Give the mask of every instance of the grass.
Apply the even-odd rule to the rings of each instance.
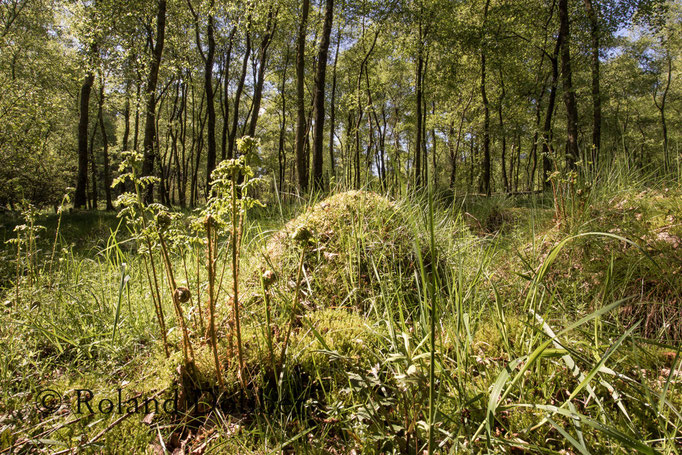
[[[371,193],[338,193],[328,199],[269,204],[267,208],[254,208],[244,222],[238,279],[242,359],[234,338],[231,234],[222,234],[215,244],[216,267],[207,269],[204,243],[168,239],[168,260],[178,286],[189,288],[192,297],[182,307],[195,370],[186,375],[182,329],[172,317],[174,301],[169,286],[159,286],[160,302],[166,318],[170,356],[165,356],[153,296],[135,237],[111,214],[64,213],[57,234],[58,216],[40,214],[35,222],[48,228],[36,233],[35,268],[29,267],[25,249],[12,244],[3,249],[0,343],[0,451],[66,451],[78,447],[87,452],[170,452],[183,446],[201,453],[516,453],[679,453],[682,439],[682,375],[680,371],[680,283],[682,192],[678,186],[657,184],[619,174],[604,176],[601,184],[569,198],[563,221],[557,225],[551,197],[529,196],[458,200],[452,203],[417,196],[394,199]],[[118,388],[124,397],[171,397],[178,390],[178,413],[75,413],[79,389],[90,389],[96,397],[116,398]],[[208,283],[215,287],[215,351],[206,338]],[[17,218],[4,220],[0,238],[12,239]],[[48,388],[62,398],[43,403],[38,393]],[[58,240],[53,267],[49,266],[55,234]],[[180,231],[189,213],[174,217]],[[160,246],[154,247],[157,264],[163,264]],[[216,351],[223,382],[216,375]]]

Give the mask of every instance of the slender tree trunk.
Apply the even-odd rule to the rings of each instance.
[[[138,78],[136,85],[135,119],[134,123],[133,144],[133,150],[136,151],[138,150],[139,140],[139,134],[140,112],[140,106],[141,86],[141,82]]]
[[[110,211],[114,209],[112,202],[111,189],[111,179],[110,166],[108,152],[108,141],[103,114],[103,107],[105,94],[104,93],[104,82],[102,77],[100,88],[100,93],[98,111],[100,131],[101,131],[103,152],[104,180],[104,185],[106,201],[106,210]]]
[[[207,103],[207,111],[208,115],[207,124],[207,176],[206,180],[207,186],[207,195],[209,194],[211,178],[212,173],[216,165],[216,143],[215,132],[216,118],[214,100],[213,82],[212,80],[215,51],[214,26],[214,19],[213,15],[208,15],[207,34],[208,47],[205,62],[204,77],[204,81]],[[211,8],[213,8],[213,1],[211,1]]]
[[[308,173],[305,143],[306,139],[306,121],[304,100],[305,64],[305,49],[307,24],[310,0],[302,0],[301,15],[297,39],[296,72],[296,88],[297,120],[295,146],[296,164],[298,175],[298,183],[299,187],[302,191],[306,191],[308,186]]]
[[[507,147],[506,133],[505,131],[503,113],[503,104],[506,93],[503,73],[501,69],[499,71],[501,92],[498,107],[498,117],[499,117],[502,147],[501,154],[501,159],[503,182],[503,187],[506,192],[511,192],[511,186],[510,179],[513,172],[513,160],[512,162],[512,166],[510,170],[510,178],[507,177],[506,155]]]
[[[130,106],[129,81],[126,85],[125,97],[124,116],[124,131],[122,141],[122,150],[127,151],[129,146],[130,126]]]
[[[463,109],[460,119],[455,146],[453,149],[451,146],[451,156],[452,166],[450,180],[450,185],[451,189],[455,189],[456,177],[456,162],[459,156],[459,152],[464,122],[466,117],[466,113],[468,110],[473,100],[475,90],[473,90],[466,104]],[[450,136],[452,136],[454,125],[455,124],[451,124]]]
[[[432,150],[431,154],[432,160],[432,176],[434,188],[436,188],[438,180],[437,155],[437,139],[435,127],[431,129],[432,141]],[[432,101],[432,116],[435,116],[436,108],[435,101]]]
[[[232,125],[228,133],[228,147],[227,156],[230,160],[235,157],[235,146],[238,127],[239,115],[239,109],[247,72],[248,68],[248,62],[251,51],[251,40],[250,23],[246,35],[246,49],[244,55],[241,74],[235,94],[234,109],[232,120]]]
[[[265,33],[262,38],[260,53],[257,76],[254,88],[254,93],[252,107],[252,113],[247,132],[247,136],[255,137],[258,118],[259,116],[267,61],[268,49],[275,31],[277,11],[273,11],[271,6],[268,15],[268,19]]]
[[[143,143],[144,154],[142,170],[142,176],[152,176],[154,172],[154,168],[155,152],[154,147],[156,135],[155,121],[156,97],[156,90],[158,78],[158,74],[162,56],[164,44],[166,20],[166,0],[158,0],[158,6],[156,32],[156,42],[153,47],[153,53],[149,71],[148,81],[146,86],[147,98],[145,126],[145,131]],[[148,185],[145,198],[148,203],[153,200],[153,185]]]
[[[76,189],[74,199],[74,208],[81,208],[85,206],[87,201],[86,187],[87,187],[88,149],[88,134],[89,112],[89,102],[91,91],[94,81],[94,74],[90,70],[86,75],[81,87],[80,96],[80,114],[78,130],[78,173]]]
[[[593,111],[592,158],[595,168],[598,163],[601,146],[601,135],[602,113],[600,87],[600,37],[599,14],[599,7],[598,0],[584,0],[585,5],[590,24],[591,46],[592,97]]]
[[[223,120],[221,154],[221,159],[225,160],[227,157],[229,122],[229,114],[230,110],[229,97],[230,64],[231,64],[232,49],[235,35],[237,30],[236,26],[234,26],[231,31],[228,40],[228,46],[225,55],[225,61],[223,83],[223,91],[221,101]]]
[[[341,30],[340,25],[337,28],[337,38],[333,69],[331,94],[330,109],[330,121],[329,144],[329,154],[331,170],[331,175],[333,178],[336,174],[334,152],[335,119],[335,109],[337,78],[337,67],[340,43],[341,39]]]
[[[285,176],[286,168],[286,153],[285,146],[286,124],[286,96],[285,92],[286,84],[286,75],[289,63],[290,52],[289,45],[287,44],[280,88],[280,93],[282,105],[281,112],[281,118],[279,135],[278,150],[279,180],[279,192],[284,193]]]
[[[416,104],[416,127],[415,150],[415,186],[421,186],[422,170],[422,137],[423,129],[422,125],[423,119],[422,113],[423,105],[423,89],[422,85],[423,79],[423,55],[422,26],[420,18],[419,27],[419,40],[417,54],[415,82]]]
[[[566,108],[567,118],[567,140],[565,156],[566,158],[566,164],[569,169],[574,169],[579,158],[578,139],[578,114],[574,88],[573,88],[570,49],[570,32],[569,21],[568,0],[559,0],[559,10],[560,26],[559,37],[561,43],[562,78],[564,94],[564,103]]]
[[[479,187],[479,191],[487,195],[491,195],[491,184],[490,180],[491,176],[490,138],[490,119],[489,104],[486,87],[486,49],[487,45],[482,34],[481,45],[481,74],[480,85],[484,114],[483,137],[483,167]],[[486,0],[483,23],[483,30],[485,31],[486,26],[490,0]]]
[[[665,86],[661,97],[661,101],[659,102],[656,96],[656,91],[654,91],[654,102],[659,111],[661,122],[663,144],[664,156],[664,169],[666,173],[668,172],[670,167],[669,148],[669,143],[666,113],[666,107],[667,97],[670,89],[672,78],[672,57],[668,55],[667,58],[667,77]]]
[[[552,76],[549,95],[547,110],[543,127],[543,141],[542,152],[543,174],[543,188],[546,190],[550,188],[549,175],[552,170],[552,163],[549,157],[551,151],[550,147],[552,128],[552,120],[555,108],[559,74],[558,63],[561,41],[560,36],[556,42],[555,48],[551,59],[552,69]]]
[[[325,109],[325,92],[326,72],[328,52],[332,27],[333,13],[333,0],[326,0],[325,5],[325,16],[321,38],[318,52],[316,77],[315,84],[315,117],[314,132],[313,155],[313,182],[315,189],[321,190],[323,186],[323,156]]]
[[[90,159],[91,169],[91,209],[96,210],[98,206],[97,173],[96,160],[95,161],[94,148],[95,138],[97,130],[97,124],[95,124],[92,129],[92,133],[90,137],[89,155]],[[99,117],[96,121],[99,122]]]

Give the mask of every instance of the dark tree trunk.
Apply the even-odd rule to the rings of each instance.
[[[278,152],[279,178],[279,191],[284,194],[284,189],[286,166],[285,136],[286,132],[286,97],[285,93],[286,83],[286,73],[288,68],[290,53],[289,45],[287,45],[280,89],[280,93],[282,104],[280,129],[279,133]]]
[[[591,46],[592,98],[593,110],[592,158],[594,165],[598,164],[601,146],[601,133],[602,113],[600,89],[600,40],[599,9],[598,0],[584,0],[585,5],[590,24]]]
[[[573,89],[570,49],[570,32],[569,21],[568,0],[559,0],[559,11],[560,25],[559,38],[561,45],[562,78],[564,94],[564,103],[566,108],[567,118],[567,139],[565,156],[566,158],[566,164],[569,169],[574,169],[579,158],[578,141],[578,115],[574,87]]]
[[[668,172],[670,167],[669,148],[669,143],[666,113],[666,104],[672,78],[672,57],[668,55],[667,58],[667,77],[665,87],[664,87],[660,102],[658,101],[656,91],[654,91],[654,102],[659,111],[661,122],[663,144],[664,156],[664,168],[665,172]]]
[[[147,96],[145,126],[143,145],[144,153],[142,172],[142,176],[152,176],[154,172],[155,151],[154,147],[156,136],[155,120],[156,98],[156,90],[158,78],[158,74],[162,56],[164,44],[166,20],[166,0],[159,0],[158,5],[156,33],[156,42],[153,47],[153,53],[146,88]],[[153,185],[149,185],[146,191],[145,199],[148,203],[153,200]]]
[[[491,181],[490,183],[491,171],[490,142],[490,120],[489,103],[486,88],[486,48],[487,44],[482,38],[481,43],[481,79],[480,84],[482,101],[484,112],[483,139],[483,153],[484,153],[482,166],[483,166],[479,187],[479,191],[487,195],[491,195]],[[483,28],[485,31],[490,0],[486,0],[484,12]]]
[[[306,191],[308,186],[308,173],[305,141],[306,143],[306,121],[304,100],[305,64],[305,49],[307,22],[308,18],[310,0],[303,0],[302,4],[301,15],[297,39],[296,72],[296,90],[297,112],[297,120],[295,144],[296,164],[298,175],[298,183],[299,187],[302,191]]]
[[[334,152],[335,119],[335,109],[337,78],[337,67],[340,43],[341,39],[341,31],[340,24],[337,28],[337,40],[334,60],[332,80],[332,84],[330,106],[330,121],[329,144],[329,154],[331,170],[331,175],[333,178],[336,174]]]
[[[243,92],[251,49],[250,25],[246,34],[246,47],[242,64],[242,69],[241,74],[235,94],[234,109],[232,120],[232,125],[228,133],[228,147],[227,156],[229,160],[235,157],[234,153],[239,117],[239,110],[241,98]]]
[[[108,152],[108,140],[103,116],[104,92],[104,84],[102,79],[100,86],[100,92],[98,110],[99,124],[102,138],[103,156],[104,178],[104,184],[106,203],[106,210],[110,211],[114,209],[112,202],[111,189],[111,179],[110,166]]]
[[[141,91],[141,83],[138,79],[137,84],[136,90],[135,115],[134,127],[133,140],[133,150],[136,151],[138,150],[139,138],[139,131],[140,111],[139,107],[140,103],[139,103]]]
[[[503,104],[506,93],[504,82],[504,77],[501,68],[499,71],[501,92],[498,107],[498,117],[499,117],[502,147],[501,154],[501,159],[503,182],[503,187],[506,192],[511,192],[511,185],[510,181],[513,174],[513,156],[512,159],[512,163],[508,179],[507,175],[506,156],[507,146],[506,133],[505,131],[503,115]]]
[[[266,31],[262,38],[259,61],[258,70],[254,89],[254,93],[252,107],[252,113],[247,132],[247,136],[255,137],[258,118],[260,112],[260,108],[264,83],[265,72],[267,61],[267,52],[275,31],[276,23],[276,17],[277,11],[273,12],[271,7],[268,16],[268,21],[266,27]]]
[[[549,157],[551,151],[550,147],[552,127],[552,120],[555,109],[557,88],[559,75],[558,62],[561,43],[561,39],[558,37],[551,60],[552,68],[552,76],[549,95],[547,110],[543,127],[543,141],[542,152],[543,174],[543,189],[549,189],[550,183],[548,180],[549,174],[552,170],[552,163]]]
[[[423,131],[422,124],[423,119],[422,115],[423,103],[423,89],[422,85],[423,77],[423,53],[422,30],[421,19],[419,25],[419,40],[417,53],[416,70],[415,80],[416,84],[416,127],[415,150],[415,184],[418,188],[421,184],[422,172],[422,135]]]
[[[89,102],[91,91],[94,81],[94,74],[90,71],[86,76],[81,87],[80,96],[80,114],[78,130],[78,173],[76,189],[74,199],[74,208],[81,208],[85,206],[87,201],[86,187],[87,187],[88,149],[88,134],[89,112]]]
[[[126,86],[126,90],[125,95],[126,97],[124,111],[124,131],[122,141],[122,150],[127,151],[129,146],[130,124],[130,103],[129,86],[129,82]]]
[[[204,77],[204,81],[207,103],[207,111],[208,115],[207,124],[207,176],[206,180],[207,186],[207,195],[209,194],[211,175],[216,165],[216,147],[215,130],[216,118],[214,100],[214,95],[212,78],[215,52],[214,25],[214,20],[213,15],[208,15],[207,34],[208,47],[205,62]],[[213,2],[211,2],[211,9],[213,6]]]
[[[233,43],[234,41],[234,36],[237,30],[236,25],[231,31],[228,40],[228,46],[225,54],[225,58],[223,84],[223,91],[221,99],[222,112],[223,116],[222,140],[221,145],[221,159],[225,160],[227,156],[227,151],[229,124],[229,114],[230,110],[229,99],[229,83],[230,67]]]
[[[204,92],[206,97],[207,107],[207,156],[206,193],[208,198],[210,189],[211,175],[216,166],[217,152],[215,133],[216,118],[214,101],[215,97],[213,86],[213,70],[215,55],[214,18],[212,13],[208,15],[207,19],[206,36],[208,47],[205,55],[202,46],[200,31],[199,15],[194,10],[191,0],[187,0],[187,4],[194,19],[195,25],[195,38],[198,50],[201,58],[204,63]],[[211,12],[213,11],[214,1],[211,0],[209,7]]]
[[[95,124],[92,129],[92,133],[90,137],[89,151],[89,155],[91,167],[91,203],[90,208],[94,210],[98,209],[98,202],[97,179],[97,170],[95,157],[94,152],[94,148],[95,138],[97,130],[97,124]],[[96,121],[99,122],[99,117]]]
[[[313,184],[316,190],[321,190],[323,186],[323,155],[325,111],[325,92],[326,72],[328,52],[332,27],[333,13],[333,0],[326,0],[325,7],[325,16],[318,54],[317,63],[317,68],[315,84],[315,117],[314,132],[313,155]]]

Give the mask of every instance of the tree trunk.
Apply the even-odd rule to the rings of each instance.
[[[138,150],[139,138],[140,104],[141,85],[141,81],[138,79],[136,83],[135,114],[134,128],[133,139],[133,150],[136,151]]]
[[[97,130],[97,124],[95,124],[92,129],[92,133],[90,137],[89,154],[90,161],[91,167],[91,209],[96,210],[98,207],[97,175],[96,161],[94,154],[94,146],[95,138]],[[98,117],[97,121],[98,123],[99,119]]]
[[[559,39],[561,43],[562,78],[564,94],[564,103],[566,108],[567,118],[567,140],[565,156],[566,158],[566,164],[569,169],[575,169],[579,157],[578,142],[578,116],[575,92],[573,88],[570,49],[570,34],[569,21],[568,0],[559,0],[559,14],[560,22]]]
[[[285,148],[286,122],[286,97],[285,93],[286,83],[286,75],[289,63],[290,51],[289,45],[287,44],[280,88],[280,93],[282,104],[281,117],[278,146],[279,183],[279,192],[284,193],[285,176],[286,168],[286,153]]]
[[[341,31],[340,24],[337,28],[337,41],[333,68],[332,83],[330,107],[330,121],[329,144],[329,154],[331,170],[331,175],[333,178],[336,174],[335,166],[334,149],[335,121],[335,103],[337,80],[337,67],[340,43],[341,39]]]
[[[127,151],[129,146],[130,124],[130,103],[129,86],[129,82],[126,86],[125,96],[126,96],[124,111],[124,131],[122,141],[122,150]]]
[[[592,155],[592,161],[595,167],[598,163],[601,146],[601,132],[602,114],[600,88],[600,40],[599,9],[598,0],[584,0],[587,13],[590,22],[591,50],[592,92],[593,116]]]
[[[259,61],[258,70],[254,89],[254,93],[252,107],[252,113],[247,133],[248,136],[255,137],[258,118],[259,117],[262,94],[264,83],[265,72],[267,61],[267,52],[275,31],[276,23],[276,18],[277,10],[274,13],[271,6],[268,16],[268,21],[266,27],[266,31],[262,38]]]
[[[480,84],[483,107],[484,111],[483,152],[483,166],[481,178],[479,185],[479,191],[487,195],[491,195],[491,184],[490,180],[491,174],[490,141],[490,120],[489,103],[486,88],[486,48],[487,44],[482,38],[481,43],[481,79]],[[486,0],[484,12],[483,29],[485,31],[490,0]]]
[[[94,81],[94,74],[90,70],[86,75],[81,87],[80,96],[80,114],[78,130],[78,173],[76,189],[74,199],[74,208],[81,208],[86,205],[87,199],[86,189],[87,185],[88,151],[88,134],[89,112],[89,102],[91,91]]]
[[[543,187],[545,190],[550,189],[549,174],[552,170],[552,163],[549,157],[550,153],[550,147],[552,124],[552,120],[555,108],[559,74],[558,61],[561,44],[561,38],[559,37],[556,42],[555,48],[551,59],[552,67],[552,76],[546,116],[543,127],[543,143],[542,152],[543,174]]]
[[[654,102],[659,111],[661,122],[664,156],[664,169],[666,173],[668,172],[670,167],[668,130],[665,110],[666,108],[666,103],[672,79],[672,58],[669,54],[667,57],[667,67],[668,67],[666,84],[662,94],[660,104],[656,97],[656,89],[654,92]]]
[[[507,174],[506,158],[507,144],[503,115],[503,104],[506,93],[504,82],[504,77],[501,68],[499,71],[501,92],[498,107],[498,117],[499,117],[502,146],[501,155],[501,159],[503,182],[503,187],[506,192],[511,192],[511,185],[510,181],[513,174],[513,155],[512,158],[512,163],[508,179]]]
[[[221,153],[221,159],[225,160],[227,156],[227,151],[229,124],[229,113],[230,109],[229,102],[229,91],[228,93],[229,83],[230,67],[233,43],[234,41],[234,36],[237,30],[236,26],[234,26],[231,31],[228,40],[228,46],[225,55],[224,73],[223,82],[223,90],[221,100],[221,104],[223,117],[223,121]]]
[[[239,118],[239,109],[248,67],[248,62],[251,51],[251,43],[250,26],[248,26],[246,34],[246,47],[242,64],[242,70],[235,94],[234,109],[232,120],[232,125],[228,133],[228,148],[227,155],[228,159],[232,159],[236,156],[234,152]]]
[[[313,182],[315,189],[321,190],[323,186],[323,154],[325,111],[325,92],[326,72],[328,52],[332,27],[333,13],[333,0],[326,0],[325,9],[325,16],[318,54],[317,63],[317,68],[315,84],[315,117],[314,132],[313,155]]]
[[[209,194],[211,178],[212,173],[216,165],[216,145],[215,130],[216,118],[214,100],[214,95],[212,78],[215,52],[214,25],[214,20],[213,15],[208,15],[207,34],[208,47],[205,62],[204,77],[204,81],[207,103],[207,111],[208,115],[207,124],[207,176],[206,180],[207,186],[207,195]],[[211,1],[211,8],[213,8],[213,1]]]
[[[301,15],[297,39],[296,74],[296,91],[297,113],[297,120],[295,144],[296,164],[298,175],[298,183],[299,187],[302,191],[306,191],[308,186],[308,173],[305,144],[306,128],[306,121],[304,100],[305,64],[305,49],[307,24],[310,0],[303,0],[302,4]]]
[[[145,126],[143,145],[144,155],[142,169],[142,176],[152,176],[154,172],[155,151],[154,147],[156,135],[155,120],[156,98],[156,90],[159,70],[164,44],[166,20],[166,0],[159,0],[158,5],[156,34],[157,38],[153,48],[153,53],[146,88],[147,96]],[[150,184],[146,190],[145,200],[149,202],[153,201],[153,185]]]
[[[415,150],[415,186],[417,187],[421,186],[422,170],[422,164],[421,160],[422,156],[422,136],[423,130],[422,123],[423,119],[422,115],[423,101],[423,89],[422,85],[423,77],[423,53],[422,30],[422,25],[420,20],[419,27],[419,40],[417,54],[415,82],[416,82],[416,127]]]
[[[112,202],[111,189],[111,181],[110,166],[108,152],[108,140],[103,116],[104,92],[104,83],[102,78],[100,86],[100,93],[98,109],[99,124],[102,138],[104,175],[104,184],[106,203],[106,210],[111,211],[114,209]]]

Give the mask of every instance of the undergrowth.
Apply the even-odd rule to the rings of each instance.
[[[536,195],[433,202],[414,196],[396,199],[370,192],[343,192],[326,199],[270,204],[268,208],[254,208],[248,218],[226,206],[224,227],[207,234],[189,221],[208,214],[170,213],[169,230],[149,231],[149,245],[132,226],[110,215],[45,214],[26,207],[24,221],[7,220],[2,237],[12,241],[3,250],[0,344],[0,451],[7,452],[50,451],[133,452],[255,453],[422,453],[430,448],[436,453],[679,453],[681,437],[682,376],[680,372],[682,193],[678,187],[640,183],[624,186],[617,177],[605,176],[602,185],[586,189],[572,209],[557,213],[551,200]],[[150,397],[177,398],[178,412],[77,413],[78,395],[85,388],[98,397]],[[146,265],[156,260],[158,290]],[[167,315],[165,333],[160,331],[157,308]],[[41,395],[47,388],[56,394],[46,401]],[[184,344],[191,343],[191,370]],[[173,286],[163,281],[172,270]],[[167,256],[161,249],[166,235]]]

